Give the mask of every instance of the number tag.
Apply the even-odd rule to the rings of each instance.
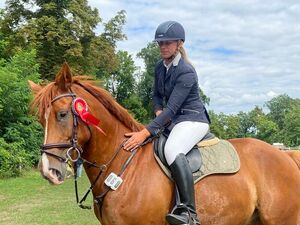
[[[111,172],[105,180],[104,183],[113,190],[115,190],[120,186],[123,181],[121,177],[117,176],[116,174],[112,172],[112,174]]]

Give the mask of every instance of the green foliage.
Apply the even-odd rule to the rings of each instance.
[[[141,99],[143,106],[147,111],[148,117],[146,121],[151,119],[152,115],[154,115],[153,112],[152,98],[154,79],[154,71],[156,63],[160,60],[160,52],[157,44],[152,42],[148,44],[146,48],[144,48],[138,53],[138,57],[143,59],[145,64],[145,72],[140,76],[139,81],[140,79],[138,86],[138,95]]]
[[[123,104],[125,100],[129,98],[135,91],[135,79],[134,75],[136,68],[134,64],[134,62],[131,56],[125,51],[119,51],[117,54],[118,65],[115,72],[110,76],[106,83],[107,88],[112,94],[120,104]]]
[[[284,120],[285,114],[289,111],[292,106],[296,104],[296,100],[295,100],[291,98],[286,94],[284,94],[276,97],[275,97],[266,103],[266,105],[269,109],[270,110],[269,115],[272,120],[278,124],[279,129],[282,129],[284,125]]]
[[[7,128],[5,133],[3,136],[7,142],[12,143],[22,143],[21,148],[25,150],[26,154],[26,160],[30,166],[36,166],[40,156],[40,147],[42,144],[43,130],[41,126],[36,119],[30,116],[27,116],[29,117],[22,118],[17,122],[12,124]]]
[[[136,119],[140,122],[143,123],[147,123],[148,121],[146,120],[148,115],[146,110],[144,108],[140,99],[137,95],[131,95],[129,98],[124,100],[124,107],[129,110],[129,111],[134,117]]]
[[[2,138],[0,138],[0,178],[13,177],[19,176],[23,171],[29,167],[29,163],[26,158],[27,158],[26,152],[22,148],[23,143],[18,142],[8,143]]]
[[[125,10],[122,10],[118,12],[116,16],[111,19],[106,23],[105,24],[104,31],[101,35],[104,39],[108,41],[111,45],[115,47],[117,41],[121,41],[126,39],[126,35],[122,33],[122,27],[126,22],[126,14]]]
[[[226,139],[226,135],[224,127],[224,125],[223,121],[222,121],[220,116],[213,111],[211,109],[209,112],[210,120],[211,118],[210,131],[213,133],[218,137],[224,139]]]
[[[7,59],[14,54],[19,48],[35,48],[37,51],[37,60],[41,66],[39,71],[42,75],[43,79],[53,80],[56,73],[64,61],[68,62],[76,73],[83,74],[95,74],[99,71],[108,74],[115,70],[116,65],[115,46],[116,42],[125,38],[125,36],[122,32],[122,27],[125,22],[125,11],[121,11],[104,26],[104,34],[96,35],[94,30],[101,20],[97,9],[92,9],[88,4],[88,0],[78,0],[74,1],[68,0],[57,1],[39,0],[8,0],[6,3],[6,8],[1,20],[0,33],[4,35],[2,41],[7,44],[7,51],[3,53],[3,57]]]
[[[1,125],[0,130],[0,134],[3,134],[3,128],[8,127],[8,125],[16,122],[18,118],[26,117],[27,115],[30,98],[30,92],[28,88],[27,79],[38,81],[38,66],[34,60],[35,54],[35,50],[30,51],[20,52],[12,58],[10,62],[7,63],[5,67],[0,67],[0,123]]]
[[[277,124],[271,120],[265,115],[264,115],[257,117],[257,126],[256,124],[257,129],[257,133],[256,138],[260,139],[272,144],[273,143],[278,141],[279,139],[278,134],[279,130]]]
[[[300,104],[298,104],[289,109],[291,110],[289,110],[285,115],[283,129],[281,133],[284,138],[283,142],[287,145],[290,146],[299,146],[300,144]]]
[[[239,137],[243,137],[245,136],[242,131],[241,122],[241,118],[237,115],[227,115],[223,113],[217,114],[216,114],[212,111],[210,111],[209,114],[212,122],[210,128],[211,132],[212,132],[217,136],[220,138],[225,139],[235,138]]]
[[[28,115],[28,109],[31,98],[31,93],[28,87],[27,79],[37,82],[39,81],[39,73],[38,75],[39,66],[35,61],[36,54],[35,50],[30,50],[28,51],[21,51],[13,57],[2,67],[0,67],[0,131],[1,141],[0,145],[1,151],[0,156],[1,160],[0,167],[0,177],[15,176],[19,175],[23,169],[36,164],[40,145],[42,138],[42,132],[41,127],[35,119]]]
[[[279,131],[277,124],[269,118],[269,116],[264,113],[261,108],[256,106],[254,109],[247,113],[241,112],[236,115],[226,115],[222,113],[218,115],[210,111],[210,115],[212,122],[211,127],[211,131],[221,138],[227,139],[231,138],[248,137],[252,137],[260,139],[272,144],[272,143],[280,141],[280,136],[278,135]]]
[[[208,106],[210,102],[210,98],[204,94],[203,90],[201,88],[199,92],[201,93],[199,93],[200,97],[201,101],[202,99],[203,104],[207,105]]]
[[[136,86],[137,86],[135,75],[136,68],[133,61],[132,56],[127,53],[129,52],[124,51],[120,51],[117,53],[118,65],[116,71],[107,79],[105,83],[106,89],[108,89],[116,99],[118,103],[119,103],[131,112],[131,113],[137,120],[141,122],[145,122],[145,118],[147,118],[147,112],[142,105],[141,98],[138,97],[137,92]]]

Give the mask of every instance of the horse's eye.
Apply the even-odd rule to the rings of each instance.
[[[67,119],[68,117],[68,111],[61,111],[57,113],[57,117],[58,121],[62,121]]]

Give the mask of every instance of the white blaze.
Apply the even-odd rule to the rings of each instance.
[[[47,156],[44,152],[42,155],[42,166],[43,174],[45,175],[49,174],[49,161]],[[45,128],[44,141],[44,145],[46,144],[48,133],[48,120],[50,113],[50,111],[51,107],[50,107],[46,110],[45,115],[45,122],[46,120]]]

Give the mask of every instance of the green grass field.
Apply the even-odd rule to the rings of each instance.
[[[66,180],[64,184],[57,186],[50,185],[47,181],[43,179],[38,171],[30,171],[23,177],[12,179],[0,180],[0,224],[3,225],[80,225],[100,225],[94,214],[93,210],[84,210],[78,207],[76,203],[73,178]],[[79,185],[80,196],[83,195],[89,186],[89,183],[86,176],[84,175],[78,179]],[[90,195],[85,204],[92,205],[92,200]]]

